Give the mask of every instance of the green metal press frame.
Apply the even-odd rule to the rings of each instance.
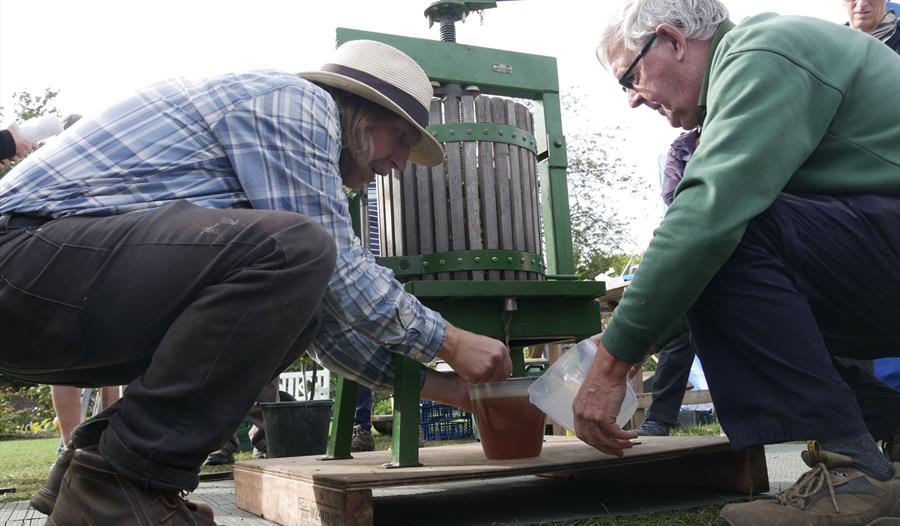
[[[405,284],[405,289],[454,325],[481,334],[507,340],[511,349],[520,349],[529,345],[587,337],[600,331],[600,310],[596,298],[605,294],[604,282],[576,281],[566,176],[567,160],[565,139],[563,135],[556,59],[552,57],[343,28],[337,28],[337,44],[362,39],[381,41],[402,50],[418,62],[433,82],[478,86],[481,93],[535,100],[541,103],[542,111],[535,113],[535,135],[516,138],[537,153],[540,181],[545,245],[547,281],[410,281]],[[419,402],[421,364],[397,354],[394,358],[395,370],[394,415],[392,427],[392,460],[386,467],[419,466],[418,453]],[[351,459],[350,447],[357,390],[355,382],[339,378],[335,400],[335,416],[325,459]],[[467,140],[464,127],[435,126],[433,132],[440,133],[439,140]],[[427,259],[396,258],[385,265],[421,266]],[[522,352],[513,352],[514,376],[524,376]],[[504,311],[509,299],[515,299],[514,312]],[[350,210],[358,215],[360,208],[358,201],[351,203]],[[490,135],[503,135],[503,129],[491,128]],[[514,142],[508,132],[505,141]]]

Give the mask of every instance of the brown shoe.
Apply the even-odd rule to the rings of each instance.
[[[57,459],[51,467],[47,483],[32,497],[30,503],[33,508],[47,515],[52,513],[62,480],[70,464],[73,454],[77,448],[84,448],[95,446],[99,441],[101,433],[106,429],[110,415],[117,411],[121,404],[121,399],[99,414],[76,427],[72,434],[72,438],[59,453]]]
[[[61,482],[70,464],[75,448],[70,441],[58,454],[58,457],[51,467],[47,483],[34,494],[30,501],[31,506],[38,511],[47,515],[51,514],[58,494]]]
[[[122,525],[215,526],[212,509],[207,504],[187,502],[179,492],[142,488],[129,479],[119,474],[94,449],[77,449],[72,457],[70,466],[64,477],[53,511],[46,524],[53,526]]]
[[[746,503],[726,505],[720,512],[722,523],[731,526],[787,526],[791,525],[822,526],[892,525],[900,523],[900,474],[889,481],[882,481],[872,478],[853,466],[853,459],[847,456],[820,450],[817,442],[811,441],[802,455],[803,461],[813,469],[802,475],[794,485],[771,500],[760,500]]]

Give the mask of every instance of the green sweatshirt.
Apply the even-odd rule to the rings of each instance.
[[[649,245],[639,269],[602,338],[607,351],[626,362],[639,362],[664,331],[687,312],[739,243],[749,221],[770,207],[780,192],[833,195],[864,194],[900,196],[900,56],[866,33],[812,18],[762,14],[747,19],[737,26],[725,21],[712,39],[699,105],[706,108],[701,144],[686,168],[684,179],[677,189],[675,199]]]

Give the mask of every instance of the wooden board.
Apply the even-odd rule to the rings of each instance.
[[[712,399],[709,390],[686,390],[682,401],[682,405],[691,405],[712,403]],[[652,393],[644,393],[637,395],[638,403],[638,408],[645,409],[649,407],[652,403]]]
[[[728,481],[733,488],[737,479],[767,480],[764,462],[748,467],[746,454],[733,453],[726,439],[718,437],[642,437],[640,444],[628,450],[622,458],[606,455],[574,438],[547,436],[541,456],[530,459],[498,461],[485,459],[479,443],[424,448],[419,451],[422,467],[387,469],[382,466],[390,460],[390,453],[385,451],[355,454],[357,458],[348,460],[321,461],[316,457],[299,457],[238,462],[235,467],[235,501],[238,507],[285,526],[326,525],[336,524],[372,526],[372,488],[379,488],[508,477],[522,475],[591,472],[593,476],[602,471],[617,468],[630,473],[628,466],[682,460],[686,470],[691,465],[703,464],[717,473],[709,480]],[[720,458],[740,457],[731,462],[707,462],[710,455]]]

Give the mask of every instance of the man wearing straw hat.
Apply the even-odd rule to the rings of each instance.
[[[734,25],[720,0],[626,0],[601,33],[598,57],[619,81],[632,108],[647,107],[665,117],[674,128],[702,127],[702,137],[632,283],[599,342],[597,357],[574,403],[576,435],[601,450],[620,455],[636,435],[615,426],[628,370],[665,339],[666,330],[685,314],[722,426],[734,448],[798,440],[810,441],[801,458],[812,468],[777,498],[725,506],[720,516],[730,526],[803,524],[836,526],[896,524],[900,516],[900,464],[892,464],[875,443],[900,430],[900,393],[853,368],[842,368],[833,357],[864,359],[898,355],[900,341],[900,57],[877,40],[861,32],[813,18],[761,14]],[[871,418],[871,404],[883,408]]]
[[[441,147],[425,130],[433,88],[415,61],[393,47],[370,41],[354,41],[339,47],[333,60],[317,71],[295,75],[274,71],[234,74],[194,83],[181,79],[156,84],[81,122],[18,166],[0,182],[0,324],[4,336],[0,372],[32,382],[88,386],[128,384],[121,402],[75,431],[74,452],[59,460],[46,489],[53,505],[49,524],[213,524],[212,511],[182,499],[183,492],[197,487],[199,466],[236,428],[262,387],[308,348],[333,371],[372,386],[392,386],[391,356],[395,351],[423,363],[442,356],[463,378],[427,375],[422,396],[466,406],[466,382],[499,380],[510,374],[509,354],[501,342],[457,329],[404,292],[388,270],[378,266],[353,234],[343,187],[360,188],[373,177],[412,162],[433,166],[443,159]]]

